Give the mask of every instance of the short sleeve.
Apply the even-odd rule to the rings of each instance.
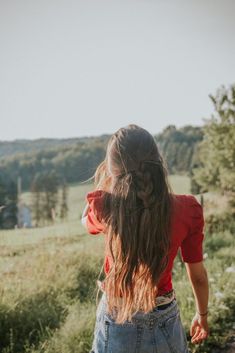
[[[204,221],[203,210],[201,205],[193,195],[187,195],[187,201],[186,205],[187,209],[185,212],[189,219],[189,226],[188,233],[186,237],[181,244],[181,255],[184,262],[190,263],[194,263],[199,262],[203,260],[203,250],[204,228]]]
[[[101,190],[95,190],[95,191],[87,193],[86,198],[89,205],[89,207],[86,219],[86,225],[87,229],[90,234],[98,234],[103,232],[104,230],[104,226],[102,223],[101,219],[101,215],[103,203],[103,191]]]

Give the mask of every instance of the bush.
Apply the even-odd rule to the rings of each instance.
[[[44,332],[49,329],[53,330],[59,327],[60,324],[66,316],[66,310],[60,303],[56,295],[53,291],[48,290],[48,292],[43,292],[25,299],[17,304],[12,308],[2,304],[0,307],[0,349],[2,350],[10,347],[10,353],[17,353],[24,352],[25,345],[38,344],[42,338]]]
[[[90,302],[94,302],[95,298],[96,288],[96,281],[98,277],[100,270],[102,266],[103,260],[102,258],[93,258],[89,257],[84,257],[82,262],[80,263],[75,275],[74,282],[72,288],[68,288],[67,294],[69,298],[77,300],[78,298],[81,303],[89,301]]]
[[[232,212],[230,213],[227,212],[225,213],[213,215],[213,214],[207,216],[206,219],[206,230],[210,233],[229,231],[234,234],[235,230],[235,216]]]
[[[76,303],[69,308],[69,312],[65,322],[60,329],[55,331],[53,337],[47,340],[42,344],[41,344],[37,350],[30,350],[30,353],[88,353],[90,350],[92,344],[93,334],[95,323],[95,316],[96,308],[94,304],[89,303],[79,304],[81,303]]]

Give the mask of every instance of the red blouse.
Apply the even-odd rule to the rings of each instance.
[[[192,195],[176,195],[174,202],[172,214],[172,225],[171,244],[169,254],[168,266],[162,274],[158,283],[158,295],[161,295],[172,289],[172,272],[173,264],[179,248],[180,248],[182,260],[187,263],[195,263],[203,260],[203,250],[202,246],[204,235],[203,231],[204,225],[204,220],[202,207],[195,197]],[[86,197],[89,204],[89,207],[86,221],[86,225],[89,233],[95,235],[104,232],[104,226],[99,218],[99,212],[102,208],[102,202],[105,191],[101,190],[94,190],[96,191],[89,192]],[[105,250],[104,270],[107,275],[112,264],[112,259]]]

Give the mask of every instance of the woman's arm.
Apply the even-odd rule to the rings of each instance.
[[[191,343],[198,343],[207,338],[209,333],[209,329],[207,319],[209,288],[208,283],[207,272],[202,261],[197,263],[185,263],[186,268],[189,279],[190,280],[194,295],[196,304],[196,310],[197,312],[192,321],[190,331],[190,335],[192,336]]]

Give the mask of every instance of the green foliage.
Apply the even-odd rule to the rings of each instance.
[[[81,353],[89,352],[91,347],[91,343],[93,338],[93,334],[95,317],[95,305],[90,303],[81,305],[80,303],[76,303],[69,308],[68,314],[64,323],[59,330],[55,331],[54,335],[39,345],[38,349],[28,351],[31,353]]]
[[[61,197],[60,212],[60,218],[63,219],[67,219],[68,213],[68,188],[67,184],[65,180],[63,180],[62,185],[62,193]]]
[[[0,173],[0,229],[7,229],[14,228],[17,223],[17,200],[18,202],[17,193],[17,188],[15,183],[10,179],[4,180],[3,176]]]
[[[203,135],[202,128],[198,127],[186,126],[182,128],[177,129],[174,125],[170,125],[161,133],[155,136],[156,141],[159,146],[159,148],[167,162],[168,168],[171,174],[184,173],[189,173],[194,165],[197,164],[197,156],[196,152],[198,143],[202,141]]]
[[[36,224],[39,225],[41,221],[54,221],[55,215],[55,210],[57,206],[58,199],[58,195],[59,179],[55,171],[50,171],[52,172],[37,173],[34,178],[31,187],[33,202],[33,210],[35,214]]]
[[[19,159],[30,151],[34,154],[43,151],[53,151],[58,150],[64,148],[68,148],[80,145],[81,147],[85,144],[90,144],[100,140],[102,141],[107,139],[109,135],[104,134],[99,137],[88,137],[66,138],[61,139],[57,138],[42,138],[33,140],[21,139],[16,140],[12,141],[0,141],[0,159],[14,157],[12,156],[17,156]]]
[[[25,153],[18,153],[16,148],[15,154],[5,155],[7,156],[0,159],[0,171],[4,176],[4,181],[11,176],[12,180],[17,180],[17,176],[20,175],[22,180],[22,190],[29,190],[31,184],[34,177],[38,174],[55,172],[61,180],[65,179],[68,183],[72,183],[86,180],[92,176],[97,166],[104,158],[108,136],[104,135],[104,136],[93,138],[89,138],[71,139],[70,143],[65,143],[67,142],[59,139],[60,143],[55,138],[53,146],[51,139],[49,144],[45,140],[45,146],[41,143],[37,145],[37,148],[34,148],[37,140],[31,142],[32,148],[25,149]],[[30,141],[25,141],[26,146],[30,145]],[[22,145],[20,150],[22,152]]]
[[[24,299],[16,304],[12,307],[1,304],[0,307],[0,347],[3,349],[11,345],[11,353],[17,352],[24,352],[23,348],[26,343],[30,345],[39,343],[45,330],[58,328],[66,313],[66,311],[61,304],[53,291],[52,292],[48,286],[48,291],[39,293]]]
[[[64,228],[51,227],[38,229],[24,230],[17,230],[17,234],[13,231],[2,231],[0,239],[0,255],[3,260],[0,264],[2,279],[0,286],[1,297],[0,304],[0,352],[8,353],[88,353],[91,348],[95,324],[97,280],[103,263],[104,242],[103,236],[90,236],[86,234],[78,234],[78,223],[73,224],[66,223]],[[213,224],[219,225],[222,218],[224,223],[222,228],[213,227],[213,231],[206,226],[204,249],[205,263],[208,273],[210,288],[209,318],[211,333],[209,340],[200,346],[190,345],[193,353],[210,353],[220,349],[230,333],[234,324],[235,304],[235,279],[234,272],[235,254],[234,250],[235,242],[232,231],[234,226],[233,220],[226,214],[213,218]],[[193,296],[181,258],[178,256],[175,261],[173,280],[184,326],[186,330],[189,343],[190,342],[189,329],[190,323],[195,311]]]
[[[211,214],[206,217],[206,225],[207,229],[210,234],[217,232],[223,232],[227,230],[231,232],[232,234],[235,233],[235,214],[231,211],[232,212],[228,212],[217,215]]]
[[[18,142],[12,142],[12,146],[8,143],[4,154],[0,160],[0,172],[4,174],[6,180],[10,175],[13,180],[16,180],[19,174],[22,179],[22,190],[28,190],[34,178],[39,174],[55,171],[61,181],[64,177],[68,183],[73,183],[83,181],[89,179],[94,173],[98,165],[105,157],[107,143],[110,136],[105,134],[104,136],[93,138],[94,137],[66,140],[56,140],[45,140],[44,147],[41,140]],[[169,126],[161,133],[155,136],[155,138],[163,155],[167,161],[170,173],[188,173],[197,162],[197,145],[202,139],[202,129],[198,127],[186,126],[177,130],[175,126]]]
[[[38,252],[32,257],[32,261],[38,276],[33,279],[39,283],[31,284],[27,289],[27,276],[22,278],[25,285],[18,287],[16,283],[10,287],[6,287],[0,302],[0,351],[12,353],[30,352],[36,350],[42,352],[62,352],[60,349],[64,347],[64,351],[81,352],[88,352],[92,340],[95,317],[95,307],[96,279],[100,271],[101,265],[103,260],[101,256],[97,257],[88,255],[69,248],[69,254],[64,255],[63,250],[64,246],[62,244],[56,246],[57,251],[62,255],[54,260],[50,255],[50,246],[48,247],[47,254],[43,256],[43,261],[40,255],[41,244],[37,244]],[[23,255],[18,254],[21,258],[20,268],[17,277],[19,278],[22,269]],[[36,288],[40,282],[39,289]],[[79,237],[76,241],[80,242]]]
[[[199,153],[200,166],[194,169],[194,178],[197,184],[200,185],[202,191],[217,189],[223,192],[234,193],[235,191],[235,175],[234,171],[235,163],[235,84],[226,89],[224,86],[218,89],[215,96],[210,96],[211,99],[214,105],[215,111],[210,120],[208,120],[204,130],[204,138],[200,146]]]
[[[79,298],[79,299],[81,303],[88,302],[94,302],[95,298],[95,295],[94,286],[96,282],[97,276],[97,272],[101,269],[103,260],[99,258],[99,259],[90,261],[89,265],[88,266],[86,261],[82,262],[80,262],[80,265],[77,271],[77,275],[74,280],[72,288],[68,289],[67,294],[70,298]],[[88,257],[88,261],[90,260]]]

